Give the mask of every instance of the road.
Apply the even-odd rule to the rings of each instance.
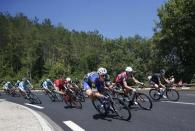
[[[7,96],[3,93],[0,97],[0,99],[6,99],[6,100],[26,106],[34,110],[40,114],[46,119],[47,119],[52,126],[58,131],[63,130],[68,131],[72,131],[72,124],[77,130],[96,131],[120,131],[118,130],[125,131],[129,130],[136,131],[195,131],[195,91],[184,91],[186,92],[180,91],[180,99],[177,103],[164,100],[157,102],[153,102],[153,109],[150,111],[143,110],[139,108],[135,107],[131,109],[132,117],[130,121],[123,121],[115,118],[109,117],[104,117],[98,114],[91,103],[90,99],[86,99],[86,102],[82,103],[84,108],[80,109],[68,108],[64,108],[65,103],[61,102],[51,102],[47,96],[40,92],[35,94],[41,99],[42,103],[41,105],[37,105],[37,107],[33,107],[32,105],[26,103],[29,102],[21,97],[15,97]]]

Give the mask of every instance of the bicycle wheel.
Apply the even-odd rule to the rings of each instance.
[[[83,90],[79,90],[76,92],[76,96],[80,99],[81,102],[85,102],[85,97],[83,92],[81,91]]]
[[[11,93],[12,97],[20,97],[20,93],[19,95],[16,91],[14,91]]]
[[[174,89],[167,89],[166,91],[166,95],[168,99],[168,100],[173,101],[178,101],[180,96],[179,97],[179,93]]]
[[[125,120],[127,121],[131,119],[131,114],[130,110],[126,104],[121,100],[117,98],[113,98],[113,103],[111,105],[116,113],[120,118],[120,119]]]
[[[7,95],[10,95],[10,91],[9,90],[5,90],[4,88],[3,92]]]
[[[71,105],[70,101],[70,97],[69,94],[64,94],[63,96],[62,94],[64,102],[66,103],[67,107],[70,107]]]
[[[92,102],[92,103],[94,107],[100,114],[105,115],[106,115],[107,112],[104,105],[100,99],[96,98],[97,99],[93,99]]]
[[[63,102],[63,96],[60,94],[55,92],[54,95],[55,93],[55,99],[60,102]]]
[[[36,104],[41,104],[42,102],[41,101],[35,94],[31,93],[30,94],[30,98],[29,98],[31,102],[31,103]]]
[[[150,97],[154,100],[158,100],[162,97],[159,95],[159,93],[160,92],[155,89],[150,89],[149,93]]]
[[[54,93],[50,92],[47,93],[47,94],[51,101],[54,102],[55,100],[55,98]]]
[[[150,99],[146,94],[142,93],[137,93],[136,96],[135,100],[141,108],[147,110],[151,110],[152,109],[152,105],[153,105],[151,100]]]
[[[78,97],[72,94],[70,97],[70,103],[72,107],[73,105],[73,107],[81,109],[82,108],[82,104],[79,98],[76,98]]]

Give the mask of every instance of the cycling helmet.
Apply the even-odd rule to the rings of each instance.
[[[133,71],[132,67],[126,67],[125,71],[128,72],[133,72]]]
[[[50,79],[46,79],[47,83],[48,82],[52,81]]]
[[[148,78],[147,76],[148,80],[151,80],[152,76],[148,76]]]
[[[71,78],[67,77],[66,80],[67,82],[71,82]]]
[[[161,75],[165,75],[165,69],[161,69],[160,72]]]
[[[21,81],[27,81],[27,78],[25,77],[21,79],[23,80]]]
[[[21,82],[19,81],[21,80],[17,80],[17,83]]]
[[[102,67],[98,69],[97,72],[99,75],[106,75],[107,73],[107,72],[106,68],[102,68]]]

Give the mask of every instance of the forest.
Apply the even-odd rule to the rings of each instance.
[[[121,35],[119,38],[111,39],[105,37],[97,30],[85,32],[84,31],[68,30],[63,24],[53,25],[51,20],[47,18],[40,22],[38,17],[30,19],[19,11],[15,16],[10,15],[9,12],[0,12],[0,82],[7,80],[11,81],[15,81],[24,77],[28,77],[34,83],[38,83],[44,79],[49,78],[53,80],[58,78],[61,76],[82,79],[85,74],[92,71],[97,70],[98,67],[106,67],[112,79],[127,66],[131,66],[136,71],[135,75],[137,79],[146,82],[147,80],[147,76],[159,71],[162,68],[166,70],[166,76],[174,75],[177,81],[180,80],[189,83],[195,82],[195,0],[169,0],[158,9],[157,14],[159,19],[154,24],[154,35],[150,38],[145,38],[139,35],[131,36],[125,38]]]

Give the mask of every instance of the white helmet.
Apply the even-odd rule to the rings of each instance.
[[[68,82],[72,81],[71,80],[71,78],[67,77],[66,80]]]
[[[107,72],[106,68],[99,68],[97,72],[99,75],[106,75],[107,73]]]
[[[152,76],[148,76],[148,78],[147,76],[148,80],[151,80]]]
[[[46,79],[47,83],[48,82],[52,81],[50,79]]]
[[[133,71],[132,67],[126,67],[125,71],[128,72],[133,72]]]

